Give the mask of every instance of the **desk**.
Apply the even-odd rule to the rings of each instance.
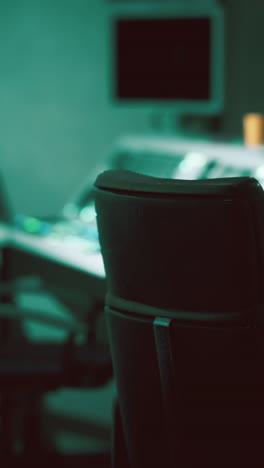
[[[9,233],[10,229],[6,226],[2,224],[0,224],[0,248],[4,247],[5,246],[9,243]]]
[[[103,304],[106,292],[105,272],[102,257],[100,253],[91,253],[86,251],[78,246],[45,237],[25,233],[11,226],[0,224],[0,246],[5,257],[4,262],[7,266],[7,271],[5,270],[4,275],[9,279],[15,279],[22,276],[36,276],[41,278],[51,292],[55,291],[55,295],[60,298],[68,294],[68,298],[66,304],[82,304],[83,308],[87,304],[87,310],[91,305],[87,299],[92,297],[94,301]]]
[[[76,245],[64,242],[60,240],[54,240],[47,237],[42,237],[21,232],[13,228],[7,228],[9,241],[14,249],[33,255],[56,262],[66,267],[70,267],[81,272],[95,276],[99,280],[105,280],[105,272],[102,257],[100,253],[88,252],[84,248],[80,248]]]
[[[80,308],[76,307],[76,301],[81,304],[87,315],[81,317],[93,322],[98,318],[98,312],[102,311],[106,289],[105,273],[101,254],[86,252],[76,246],[65,245],[61,242],[55,241],[48,238],[24,233],[13,227],[5,224],[0,224],[0,247],[3,256],[2,271],[3,279],[14,279],[26,275],[32,275],[40,277],[47,284],[47,288],[52,292],[53,286],[61,286],[64,294],[68,287],[69,292],[76,290],[72,296],[73,312],[79,317],[78,313]],[[66,403],[61,402],[52,393],[45,401],[45,417],[51,420],[50,424],[54,431],[65,430],[66,434],[70,428],[70,432],[78,432],[79,428],[83,426],[89,435],[90,428],[89,423],[89,411],[80,421],[72,407],[72,399],[76,398],[73,392],[65,395]],[[98,375],[93,370],[90,377],[88,365],[87,375],[83,380],[84,386],[95,385],[104,385],[112,376],[110,357],[108,350],[108,341],[105,335],[98,338],[98,327],[94,327],[100,353],[94,359],[96,366],[98,362]],[[54,331],[50,340],[50,334],[35,332],[33,327],[25,320],[23,326],[23,334],[31,341],[38,342],[40,338],[51,343],[60,346],[62,341],[61,336],[54,341]],[[94,425],[95,430],[102,430],[108,439],[109,430],[106,424],[99,423]],[[74,404],[82,411],[77,395],[77,403]],[[90,296],[94,299],[94,303],[88,300]],[[56,289],[55,296],[60,295]],[[105,342],[107,346],[99,346]],[[89,409],[89,398],[87,405]],[[96,301],[98,306],[96,311]],[[8,300],[8,296],[4,300]]]

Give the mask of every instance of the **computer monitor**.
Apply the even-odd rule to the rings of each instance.
[[[197,5],[193,2],[174,4],[150,1],[143,3],[113,4],[111,10],[111,33],[112,63],[111,95],[116,104],[146,107],[154,109],[160,108],[172,110],[176,114],[217,114],[223,110],[224,102],[224,19],[223,10],[219,5],[208,3]]]

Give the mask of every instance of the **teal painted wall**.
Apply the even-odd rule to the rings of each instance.
[[[263,42],[264,0],[225,0],[224,2],[226,9],[226,107],[223,124],[223,133],[229,137],[242,136],[242,118],[245,113],[250,112],[260,112],[264,113],[264,75]]]
[[[14,0],[0,3],[0,150],[1,168],[5,177],[9,194],[15,210],[30,213],[48,214],[57,212],[94,166],[105,158],[113,141],[119,133],[131,129],[137,131],[144,127],[144,115],[133,121],[133,115],[123,116],[121,111],[113,119],[106,80],[107,57],[105,0]]]
[[[108,67],[109,63],[107,27],[107,0],[14,0],[10,2],[0,2],[0,167],[5,177],[9,194],[15,210],[42,215],[57,213],[64,203],[95,167],[106,159],[116,138],[124,132],[143,132],[150,129],[150,114],[146,111],[114,107],[109,96]],[[261,53],[264,6],[263,0],[226,0],[225,4],[226,10],[226,109],[221,129],[226,138],[241,137],[242,133],[241,119],[244,112],[262,110],[264,106],[263,99],[264,68]]]

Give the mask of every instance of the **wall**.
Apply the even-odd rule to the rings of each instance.
[[[67,199],[89,174],[96,165],[105,160],[113,143],[120,133],[144,131],[149,129],[150,116],[146,112],[114,107],[110,100],[107,70],[109,64],[107,26],[107,0],[14,0],[0,3],[0,166],[5,178],[14,210],[43,215],[57,213]],[[228,138],[242,135],[241,119],[244,112],[263,110],[263,97],[264,68],[259,57],[262,38],[262,21],[264,10],[264,0],[226,0],[227,37],[226,46],[226,109],[221,128],[222,134]]]
[[[224,116],[223,127],[223,132],[227,137],[242,136],[242,119],[244,114],[248,112],[264,112],[264,66],[262,48],[263,36],[264,0],[225,0],[224,3],[226,7],[226,110]]]
[[[0,3],[0,149],[1,169],[4,174],[14,210],[44,215],[57,212],[94,166],[106,157],[112,143],[118,134],[131,128],[136,131],[144,127],[144,116],[134,121],[132,116],[119,113],[113,117],[109,103],[106,76],[107,61],[105,0],[47,0],[43,1],[29,0],[15,0]]]

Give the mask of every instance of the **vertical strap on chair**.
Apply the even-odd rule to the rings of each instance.
[[[176,383],[171,346],[170,329],[171,319],[160,317],[156,317],[153,323],[157,357],[160,377],[164,416],[164,429],[169,456],[170,466],[175,467],[177,459],[177,449],[179,448],[180,438],[180,428],[181,424],[179,394]]]

